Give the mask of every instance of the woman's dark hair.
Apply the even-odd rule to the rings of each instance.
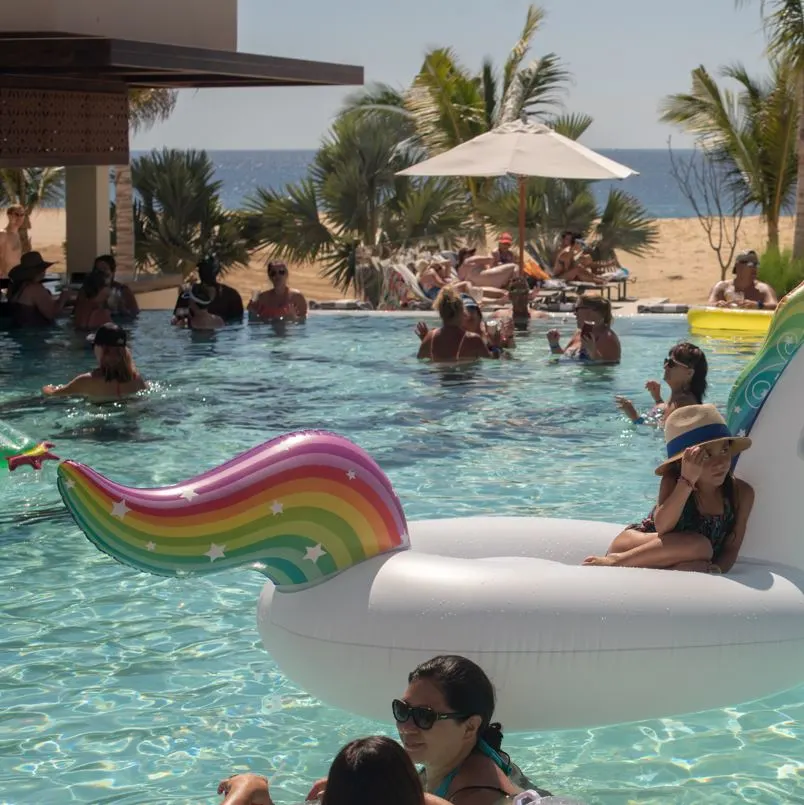
[[[702,403],[707,390],[707,382],[708,364],[704,352],[696,345],[686,342],[681,342],[671,349],[670,356],[694,372],[689,385],[689,391],[699,404]]]
[[[113,275],[116,273],[117,267],[116,261],[114,256],[110,254],[105,254],[95,257],[93,271],[97,268],[98,263],[103,263],[108,267]]]
[[[418,680],[427,680],[436,685],[441,692],[451,712],[465,714],[466,718],[476,715],[481,717],[481,723],[477,737],[496,751],[500,753],[503,736],[501,724],[491,722],[495,706],[495,696],[493,686],[487,675],[477,664],[466,658],[456,655],[440,655],[420,665],[407,677],[409,685]]]
[[[457,254],[456,269],[460,267],[469,256],[472,256],[476,253],[476,249],[472,248],[464,247],[459,250]]]
[[[571,238],[571,243],[574,244],[579,236],[574,232],[570,230],[566,230],[561,233],[560,239],[563,243],[564,238],[569,237]]]
[[[613,316],[611,304],[609,300],[601,296],[583,295],[578,301],[577,308],[586,308],[594,311],[600,314],[603,318],[604,324],[608,327],[611,325]]]
[[[323,805],[424,805],[424,793],[419,777],[406,751],[396,742],[387,737],[373,736],[352,741],[340,750],[329,770],[326,787],[322,800]]]

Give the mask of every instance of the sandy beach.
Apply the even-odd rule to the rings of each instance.
[[[640,259],[623,253],[620,260],[637,280],[629,289],[630,296],[645,298],[667,297],[672,302],[697,304],[705,301],[712,285],[720,279],[718,262],[697,219],[659,219],[659,242],[655,253]],[[64,268],[63,246],[66,229],[64,210],[43,210],[34,214],[31,233],[33,248],[43,253],[45,259],[57,261],[54,272]],[[320,275],[316,265],[290,265],[291,284],[311,299],[322,301],[346,298]],[[249,267],[228,273],[225,281],[235,287],[247,301],[254,290],[267,288],[264,259],[253,259]],[[765,243],[764,226],[758,217],[744,219],[740,235],[739,249],[753,248],[762,253]],[[792,242],[792,218],[782,220],[781,239],[784,248]]]

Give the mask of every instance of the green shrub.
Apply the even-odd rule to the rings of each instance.
[[[779,297],[787,293],[804,280],[804,259],[793,259],[791,251],[787,250],[780,252],[776,250],[770,249],[760,258],[759,279],[771,285]]]

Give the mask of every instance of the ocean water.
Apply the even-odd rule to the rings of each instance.
[[[259,186],[278,190],[305,177],[315,152],[310,150],[265,150],[245,151],[209,151],[210,156],[216,167],[216,178],[223,182],[222,201],[226,207],[232,209],[240,208]],[[593,191],[599,203],[604,203],[610,187],[619,187],[633,194],[642,201],[651,216],[658,218],[677,218],[694,216],[693,210],[681,193],[670,173],[670,161],[667,149],[650,150],[600,150],[602,154],[638,171],[640,175],[621,182],[598,182],[593,185]],[[689,158],[691,151],[677,151],[678,157]],[[132,156],[138,156],[143,152],[136,152]]]
[[[626,522],[645,515],[658,491],[652,468],[663,454],[660,434],[626,424],[613,405],[614,394],[628,394],[647,407],[644,381],[658,374],[669,346],[688,335],[685,319],[641,317],[616,321],[625,354],[622,366],[595,369],[546,363],[545,331],[551,326],[570,331],[570,321],[536,322],[511,360],[454,369],[418,363],[411,318],[314,314],[304,327],[242,326],[207,336],[172,329],[162,313],[145,313],[132,329],[135,360],[154,386],[143,399],[101,406],[75,401],[43,401],[37,392],[44,383],[64,381],[92,364],[86,342],[67,329],[55,330],[38,343],[12,333],[0,333],[0,419],[18,430],[55,441],[57,454],[84,462],[127,485],[160,486],[186,479],[278,433],[323,426],[349,437],[376,457],[398,491],[409,519],[485,514],[576,517]],[[269,775],[277,804],[297,803],[348,739],[394,728],[354,717],[322,704],[286,678],[259,643],[254,610],[263,579],[253,571],[233,571],[201,579],[163,579],[137,574],[101,554],[83,537],[60,503],[52,464],[37,476],[22,472],[0,477],[0,544],[3,572],[0,605],[0,802],[12,805],[89,805],[93,803],[216,803],[216,782],[233,771],[252,769]],[[804,802],[804,687],[766,700],[699,714],[599,729],[508,735],[504,745],[533,778],[556,792],[575,795],[591,805],[677,805]],[[711,400],[723,405],[734,377],[756,349],[756,344],[705,341],[710,362]]]

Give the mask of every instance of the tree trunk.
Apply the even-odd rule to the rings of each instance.
[[[793,251],[793,258],[804,258],[804,72],[800,72],[798,86],[799,106],[797,165],[796,209]]]
[[[135,268],[134,216],[133,211],[133,189],[130,165],[115,167],[115,197],[116,259],[118,270],[121,274],[135,275]]]
[[[767,222],[767,249],[778,252],[779,250],[779,221],[777,217],[768,217]]]

